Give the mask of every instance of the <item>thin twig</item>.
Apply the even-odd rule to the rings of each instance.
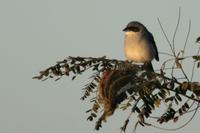
[[[171,62],[169,61],[174,61],[175,59],[176,58],[171,58],[166,60],[162,63],[161,68],[163,71],[165,68],[166,63]]]
[[[183,74],[189,83],[189,81],[190,81],[183,68],[182,66],[181,68],[180,68]]]
[[[176,63],[175,60],[172,66],[171,75],[171,77],[175,77],[172,75],[174,75],[174,71]]]
[[[185,43],[183,49],[182,57],[184,57],[186,47],[190,33],[191,27],[191,20],[189,20],[189,25],[186,38]]]
[[[176,57],[176,55],[174,51],[173,52],[173,48],[172,45],[167,36],[163,27],[159,18],[157,18],[159,24],[164,35],[169,45],[174,57]]]
[[[180,22],[181,14],[181,8],[179,6],[179,14],[177,23],[174,33],[172,43],[174,54],[175,52],[175,41],[176,33],[177,33]]]
[[[180,93],[179,94],[194,101],[199,102],[200,102],[200,100],[198,99],[196,99],[190,96]],[[176,93],[176,91],[172,89],[168,88],[164,88],[167,90],[168,90],[172,91]]]

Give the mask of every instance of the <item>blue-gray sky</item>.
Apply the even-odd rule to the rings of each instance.
[[[199,6],[200,4],[199,0],[108,0],[26,0],[0,0],[0,59],[1,63],[0,76],[0,133],[67,133],[72,132],[77,133],[81,132],[86,133],[90,133],[94,132],[94,123],[86,121],[87,115],[85,112],[90,105],[79,100],[82,95],[81,89],[87,81],[87,74],[80,77],[76,80],[72,82],[70,79],[65,77],[57,82],[50,80],[43,82],[30,79],[41,70],[68,56],[92,56],[96,57],[105,55],[110,58],[114,58],[125,59],[123,51],[123,34],[122,30],[128,22],[134,20],[141,21],[153,34],[157,44],[159,51],[169,51],[166,41],[157,22],[157,17],[160,18],[167,33],[171,39],[176,25],[179,6],[182,10],[182,14],[180,26],[176,40],[175,40],[177,49],[183,46],[187,30],[189,20],[191,18],[192,26],[187,48],[187,54],[192,55],[197,48],[194,43],[196,37],[200,35],[199,25],[200,23]],[[119,128],[123,123],[127,114],[121,111],[117,111],[108,121],[98,133],[114,133],[119,132]],[[176,131],[178,133],[196,132],[199,128],[199,123],[198,114],[191,123],[183,129]],[[161,132],[160,130],[146,127],[137,129],[142,132],[155,133]],[[154,66],[158,68],[162,60],[162,56],[159,64],[154,61]],[[196,80],[199,80],[199,76],[195,76]],[[129,125],[133,127],[133,123]],[[186,64],[190,67],[192,65]]]

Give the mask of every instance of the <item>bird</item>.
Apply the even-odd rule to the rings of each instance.
[[[158,50],[153,36],[151,32],[149,32],[147,28],[141,23],[137,21],[132,21],[127,24],[127,26],[122,30],[125,32],[124,45],[124,52],[126,57],[128,61],[132,61],[138,63],[142,63],[145,65],[143,66],[148,66],[147,69],[147,70],[152,71],[154,71],[153,68],[151,61],[155,58],[158,62],[159,61]]]

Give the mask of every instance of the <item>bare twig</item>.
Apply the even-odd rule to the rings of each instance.
[[[159,24],[164,35],[166,39],[168,44],[169,44],[171,51],[172,52],[174,57],[176,57],[176,55],[173,49],[173,47],[167,36],[167,34],[166,34],[161,22],[159,18],[157,18]]]
[[[172,43],[174,54],[176,53],[175,50],[175,41],[176,33],[177,33],[180,22],[181,12],[181,8],[179,8],[179,12],[177,24],[174,32]]]
[[[185,43],[183,48],[182,57],[184,57],[186,46],[189,38],[191,27],[191,20],[189,20],[189,25],[186,38]]]

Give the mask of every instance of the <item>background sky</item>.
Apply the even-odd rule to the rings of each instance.
[[[199,7],[200,3],[199,0],[81,0],[0,0],[0,7],[0,82],[0,133],[77,133],[94,133],[94,122],[90,122],[86,121],[88,115],[84,113],[91,105],[79,100],[82,95],[81,89],[87,82],[88,74],[78,77],[73,83],[67,76],[56,82],[50,80],[43,82],[32,80],[32,76],[37,75],[40,70],[55,64],[56,61],[62,60],[68,56],[91,56],[96,57],[105,55],[109,58],[125,59],[123,51],[123,39],[124,35],[122,30],[129,21],[136,20],[142,22],[153,33],[159,51],[169,51],[169,48],[157,21],[158,16],[161,20],[166,32],[171,40],[177,20],[179,6],[182,10],[182,14],[180,26],[177,37],[175,41],[177,49],[183,47],[187,31],[189,19],[191,18],[192,26],[187,48],[187,54],[190,55],[195,53],[198,47],[194,42],[197,37],[200,36],[200,31],[199,27],[200,23]],[[123,123],[126,118],[127,113],[118,110],[108,121],[98,133],[115,133],[119,132],[119,128]],[[180,133],[196,132],[200,129],[199,125],[199,121],[200,114],[199,113],[188,126],[175,132]],[[138,132],[159,133],[160,130],[149,127],[145,128],[138,128]],[[159,68],[164,56],[160,55],[160,63],[153,62],[155,68]],[[190,63],[187,63],[187,71],[189,75]],[[196,75],[195,80],[199,80],[200,76]],[[134,122],[128,126],[134,126]],[[185,122],[181,120],[178,122],[182,123]],[[133,130],[129,129],[129,132]]]

